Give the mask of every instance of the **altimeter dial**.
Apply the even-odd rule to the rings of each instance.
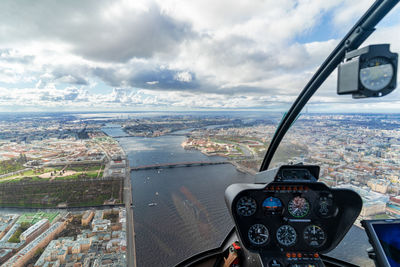
[[[288,225],[283,225],[279,227],[276,233],[276,236],[278,243],[284,246],[291,246],[295,244],[297,240],[297,234],[295,230],[292,226]]]

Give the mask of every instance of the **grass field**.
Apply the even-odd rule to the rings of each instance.
[[[28,223],[32,225],[43,219],[48,219],[50,223],[60,214],[57,212],[52,213],[50,212],[37,212],[35,213],[25,213],[19,218],[17,222],[22,224],[24,223]]]
[[[91,172],[77,173],[73,174],[73,175],[58,177],[55,178],[55,180],[63,180],[72,179],[76,179],[81,177],[82,178],[97,178],[98,174],[98,171],[89,171]],[[101,178],[103,174],[103,171],[101,171],[99,177]]]
[[[13,243],[17,243],[21,242],[20,237],[21,234],[31,226],[31,224],[26,222],[22,223],[21,224],[21,225],[9,239],[8,242]]]
[[[23,165],[26,160],[21,160],[21,158],[19,159],[13,159],[0,161],[0,175],[20,170],[25,168]]]
[[[22,180],[27,181],[46,181],[54,179],[58,180],[75,179],[79,177],[88,178],[97,178],[97,177],[101,178],[103,174],[104,166],[102,165],[90,165],[86,166],[68,166],[65,169],[61,167],[54,168],[50,168],[35,170],[28,170],[21,173],[8,176],[0,178],[0,183],[7,182],[18,182]],[[65,172],[71,171],[75,174],[64,176],[58,172],[64,169]],[[44,178],[39,176],[46,174],[47,172],[48,176]],[[54,176],[49,175],[50,172],[54,172]]]

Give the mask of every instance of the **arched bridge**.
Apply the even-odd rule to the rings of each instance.
[[[200,166],[211,165],[215,165],[226,164],[231,163],[228,161],[194,161],[190,162],[185,162],[169,163],[165,163],[149,165],[145,165],[141,166],[131,167],[131,171],[147,170],[152,169],[163,169],[168,168],[185,167]]]

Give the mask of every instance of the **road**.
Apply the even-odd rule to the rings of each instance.
[[[128,159],[126,159],[127,166],[126,167],[126,174],[124,184],[124,201],[126,209],[127,237],[127,260],[128,266],[136,267],[136,258],[135,237],[133,216],[132,199],[132,191],[130,175],[130,168]]]

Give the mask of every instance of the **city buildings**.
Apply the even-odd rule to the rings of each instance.
[[[18,252],[1,266],[8,267],[21,267],[25,265],[35,254],[38,250],[44,247],[62,231],[66,227],[66,222],[57,222],[52,225],[44,232]]]
[[[81,222],[82,226],[84,226],[88,225],[94,216],[94,211],[92,210],[89,210],[85,211],[82,217]]]
[[[48,220],[49,219],[43,219],[41,220],[30,227],[20,235],[19,239],[28,243],[37,237],[37,236],[48,228],[49,228],[50,224]]]
[[[51,241],[35,264],[34,267],[52,266],[126,266],[126,236],[125,227],[122,227],[121,223],[126,221],[124,209],[123,208],[111,210],[97,210],[93,216],[93,211],[83,213],[88,214],[87,218],[93,218],[91,224],[91,229],[82,230],[76,237],[62,237]],[[113,214],[116,219],[112,222],[103,217],[108,214]]]
[[[104,266],[105,263],[109,266],[126,266],[126,212],[124,208],[118,208],[103,210],[92,210],[69,212],[53,213],[40,212],[36,213],[16,214],[0,214],[0,220],[12,225],[7,227],[6,233],[0,241],[0,262],[1,266],[24,266],[29,263],[36,267],[65,266]],[[9,240],[18,230],[21,226],[21,223],[31,225],[26,230],[19,234],[19,243],[8,242]]]

